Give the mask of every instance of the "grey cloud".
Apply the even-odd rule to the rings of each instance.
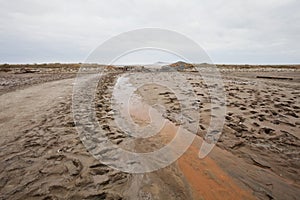
[[[111,37],[123,32],[138,28],[151,27],[165,28],[176,31],[189,37],[201,45],[211,57],[212,61],[218,63],[300,63],[299,39],[300,27],[299,1],[295,0],[246,0],[242,1],[238,0],[191,0],[187,1],[173,0],[158,1],[152,0],[130,0],[126,1],[116,0],[109,1],[95,0],[76,0],[72,1],[60,0],[45,1],[33,0],[16,0],[12,1],[0,0],[0,63],[31,62],[82,62],[93,49]]]

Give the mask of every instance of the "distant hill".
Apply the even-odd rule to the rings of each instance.
[[[173,67],[180,69],[183,69],[181,70],[185,69],[192,68],[195,66],[192,64],[181,61],[180,61],[173,63],[168,66]]]
[[[180,61],[170,64],[162,66],[161,69],[163,71],[183,71],[187,70],[189,71],[193,70],[195,66],[192,64],[181,61]]]

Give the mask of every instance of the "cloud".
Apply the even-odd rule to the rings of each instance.
[[[61,0],[44,1],[34,0],[16,0],[12,1],[0,0],[0,62],[18,63],[27,62],[83,62],[92,50],[111,37],[123,32],[139,28],[151,27],[164,28],[176,31],[189,37],[201,45],[210,56],[213,62],[220,63],[300,63],[299,39],[300,27],[299,23],[300,17],[299,11],[300,3],[296,0],[267,0],[263,1],[257,0],[214,0],[191,0],[187,1],[171,0],[160,1],[156,0],[130,0],[126,1],[116,0],[109,1],[99,0],[75,0],[71,1]]]

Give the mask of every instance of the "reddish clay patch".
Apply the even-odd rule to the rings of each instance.
[[[203,159],[199,159],[198,155],[200,144],[201,146],[201,140],[197,137],[194,142],[184,154],[178,161],[180,169],[186,178],[188,182],[191,187],[193,193],[194,199],[244,199],[255,199],[251,192],[237,185],[237,183],[230,177],[208,156]]]

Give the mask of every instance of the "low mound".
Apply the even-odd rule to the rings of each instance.
[[[181,69],[193,68],[195,66],[192,64],[181,61],[177,61],[179,62],[176,62],[172,64],[168,65],[171,67],[173,67]]]

